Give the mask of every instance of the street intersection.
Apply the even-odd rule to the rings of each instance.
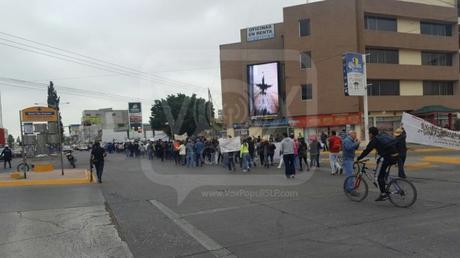
[[[409,209],[396,208],[388,202],[376,203],[372,200],[378,195],[374,189],[368,198],[360,203],[351,202],[344,196],[342,188],[344,176],[331,176],[328,168],[327,155],[322,157],[322,168],[300,173],[296,179],[300,182],[286,185],[282,169],[272,168],[268,170],[258,167],[243,175],[240,171],[230,172],[219,166],[207,166],[200,168],[177,167],[173,162],[149,161],[142,159],[128,158],[122,154],[112,154],[107,158],[103,184],[88,184],[84,185],[8,187],[0,188],[0,218],[2,222],[0,242],[0,257],[359,257],[379,256],[388,257],[456,257],[460,248],[456,243],[460,235],[459,207],[460,163],[457,152],[431,150],[411,152],[408,164],[408,176],[418,189],[418,202]],[[187,175],[191,179],[204,175],[211,177],[224,175],[245,176],[251,181],[251,177],[268,175],[279,178],[279,184],[250,186],[245,184],[228,185],[224,182],[214,185],[205,185],[192,189],[181,201],[177,194],[178,184],[157,182],[151,173],[176,177]],[[78,160],[86,160],[87,152],[77,153]],[[150,170],[145,168],[145,161],[152,165]],[[83,168],[88,166],[82,162],[78,165]],[[447,159],[451,162],[438,162]]]

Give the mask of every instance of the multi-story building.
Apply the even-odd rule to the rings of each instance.
[[[81,140],[85,142],[93,142],[96,140],[103,140],[104,134],[109,135],[110,133],[111,137],[122,135],[118,138],[124,139],[128,136],[127,132],[129,128],[128,110],[113,110],[111,107],[106,109],[92,110],[87,110],[83,111],[82,120],[81,136]]]
[[[249,128],[249,133],[254,136],[278,133],[290,128],[297,134],[307,135],[321,131],[338,130],[348,127],[362,132],[363,110],[362,97],[345,97],[342,58],[343,53],[352,52],[367,54],[367,69],[370,123],[388,132],[399,126],[402,113],[414,111],[427,106],[442,105],[453,110],[460,110],[459,71],[459,20],[456,0],[326,0],[317,2],[288,7],[283,9],[283,22],[279,23],[242,29],[240,42],[220,46],[224,122],[229,134],[238,134]],[[437,118],[436,122],[443,126],[447,125],[447,114]],[[257,64],[276,63],[272,68],[257,66]],[[264,106],[257,113],[257,104]]]

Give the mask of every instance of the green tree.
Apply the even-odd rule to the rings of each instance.
[[[13,135],[9,134],[11,135],[8,135],[7,142],[10,147],[13,148],[14,146],[15,139],[14,139]]]
[[[59,124],[61,131],[61,136],[63,140],[64,138],[64,130],[62,121],[62,117],[61,115],[59,106],[60,102],[60,97],[59,97],[52,81],[50,81],[50,85],[48,87],[48,94],[47,101],[48,107],[52,108],[57,110],[60,120],[60,124]]]
[[[210,128],[212,119],[214,116],[214,109],[211,102],[207,101],[202,98],[198,98],[194,93],[191,97],[184,94],[178,94],[176,95],[170,95],[163,99],[155,100],[154,104],[151,109],[150,124],[154,130],[162,130],[171,136],[174,134],[182,134],[186,133],[189,135],[197,134],[205,130]]]
[[[456,131],[460,131],[460,118],[458,119],[456,119],[454,125],[454,127]]]

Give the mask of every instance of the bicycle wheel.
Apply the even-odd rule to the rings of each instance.
[[[350,176],[345,179],[343,187],[345,195],[352,201],[356,202],[360,202],[364,200],[367,197],[368,193],[368,185],[366,181],[361,177],[358,177],[354,175]],[[352,189],[348,189],[350,185],[352,185]]]
[[[417,192],[415,187],[412,183],[408,181],[403,179],[398,178],[392,180],[388,185],[387,189],[389,193],[389,199],[391,203],[397,207],[403,208],[407,208],[411,206],[416,202],[417,198]]]

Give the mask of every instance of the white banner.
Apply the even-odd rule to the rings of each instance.
[[[182,134],[184,135],[179,135],[175,134],[174,137],[175,140],[180,141],[184,141],[186,140],[188,136],[187,133]]]
[[[406,142],[414,143],[431,146],[441,147],[453,149],[460,150],[460,132],[453,131],[439,127],[428,122],[420,118],[414,116],[404,112],[402,119],[402,126],[405,130],[407,134]]]
[[[237,137],[233,138],[229,138],[225,139],[221,138],[219,140],[219,145],[221,152],[222,153],[235,152],[239,151],[241,146],[240,137]]]

